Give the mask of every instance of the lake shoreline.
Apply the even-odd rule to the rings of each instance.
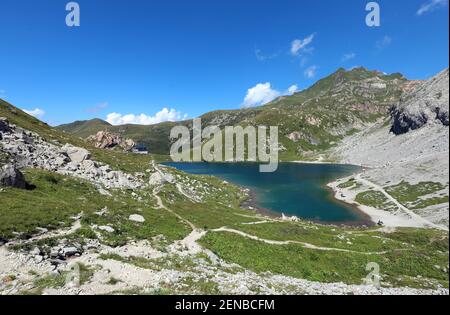
[[[361,226],[372,227],[376,225],[376,223],[370,215],[365,211],[358,206],[353,203],[349,203],[344,201],[337,198],[336,197],[336,193],[333,188],[328,185],[330,184],[326,184],[323,188],[327,190],[329,192],[329,196],[332,201],[338,203],[351,209],[360,216],[362,221],[361,222],[355,221],[357,222],[350,222],[349,224],[345,224],[345,226]]]
[[[339,222],[304,219],[299,217],[293,216],[290,218],[296,218],[301,221],[310,222],[327,226],[352,227],[367,227],[367,228],[375,226],[376,224],[372,219],[370,215],[353,204],[347,203],[334,197],[334,192],[332,188],[327,186],[322,187],[328,191],[329,191],[330,200],[352,209],[356,213],[361,216],[361,220],[355,221],[345,221]],[[241,207],[248,210],[253,211],[266,217],[273,219],[282,219],[283,215],[290,216],[277,211],[265,208],[259,205],[255,191],[249,188],[238,186],[246,190],[247,194],[247,199],[241,203]]]

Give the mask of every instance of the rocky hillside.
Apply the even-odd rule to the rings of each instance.
[[[6,118],[0,118],[0,123],[9,127],[3,130],[1,136],[1,152],[8,155],[12,166],[19,169],[32,168],[37,168],[65,175],[88,180],[96,184],[100,191],[106,193],[103,188],[125,188],[134,189],[142,187],[137,179],[132,176],[119,171],[113,171],[110,166],[100,162],[92,161],[90,152],[84,148],[78,147],[68,144],[61,146],[49,143],[37,134],[18,127],[9,123]]]
[[[226,126],[245,125],[256,125],[279,126],[282,147],[281,158],[285,160],[313,159],[316,153],[332,147],[340,140],[346,136],[364,128],[369,124],[380,118],[387,117],[390,108],[393,104],[397,103],[404,91],[412,88],[416,82],[409,81],[400,74],[386,75],[377,71],[372,71],[362,68],[358,68],[350,71],[342,69],[319,81],[311,87],[301,92],[291,96],[282,97],[262,107],[248,109],[210,112],[201,116],[204,126],[211,125]],[[175,123],[166,123],[150,126],[125,125],[121,126],[108,126],[108,130],[147,146],[151,152],[161,154],[168,154],[171,144],[169,139],[170,129],[177,124],[181,124],[191,127],[192,121]],[[85,137],[87,133],[92,134],[97,131],[103,130],[106,122],[92,121],[71,123],[57,128],[77,136]]]
[[[414,89],[402,96],[401,100],[392,108],[390,119],[382,120],[363,131],[346,138],[335,148],[330,150],[328,158],[342,162],[362,165],[372,168],[364,173],[364,177],[391,192],[397,197],[406,208],[435,223],[448,227],[449,217],[449,132],[448,119],[449,97],[449,71],[446,69],[434,77],[419,85]],[[381,196],[381,203],[378,201],[378,208],[391,209],[393,205]],[[361,186],[359,192],[363,193],[368,187]],[[401,210],[398,215],[405,217]],[[410,219],[406,214],[406,222]],[[354,191],[352,195],[357,196]]]

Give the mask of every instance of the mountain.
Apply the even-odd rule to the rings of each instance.
[[[97,133],[99,131],[107,130],[113,126],[107,122],[100,119],[91,119],[93,120],[81,121],[77,121],[70,124],[62,125],[57,128],[78,137],[86,138]]]
[[[204,127],[211,125],[226,126],[245,125],[254,125],[279,126],[280,140],[283,149],[280,155],[282,160],[293,160],[313,158],[317,153],[335,146],[338,141],[358,130],[364,129],[366,125],[388,116],[391,105],[397,103],[404,92],[418,83],[409,81],[400,74],[387,75],[377,71],[370,71],[364,68],[357,68],[347,71],[341,68],[329,76],[319,81],[308,89],[290,96],[283,96],[264,106],[249,109],[214,111],[201,116]],[[174,126],[180,124],[192,127],[192,121],[186,121],[175,123],[170,122],[149,126],[132,125],[114,126],[106,126],[106,122],[100,123],[96,120],[59,126],[57,128],[71,134],[85,138],[105,128],[112,132],[120,134],[124,137],[133,139],[137,143],[146,145],[151,152],[161,154],[169,154],[171,143],[169,139],[170,130]]]
[[[328,158],[345,163],[363,165],[369,168],[362,174],[366,179],[376,184],[381,188],[397,196],[408,210],[419,215],[434,224],[440,224],[448,227],[449,221],[449,126],[448,122],[449,100],[449,70],[447,69],[432,78],[422,83],[403,95],[399,101],[391,109],[389,118],[374,124],[367,129],[345,138],[336,147],[329,150],[327,154]],[[369,195],[368,191],[369,187],[364,185],[345,194],[356,198],[358,193]],[[399,217],[405,217],[406,222],[416,218],[400,213]]]

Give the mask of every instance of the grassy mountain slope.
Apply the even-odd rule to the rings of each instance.
[[[280,131],[280,142],[285,149],[281,154],[281,160],[292,160],[309,157],[333,146],[345,136],[363,128],[366,124],[387,116],[389,107],[398,101],[408,82],[401,74],[386,75],[377,71],[370,71],[363,68],[358,68],[348,71],[341,69],[319,81],[308,89],[290,96],[281,97],[264,106],[248,109],[221,111],[214,111],[201,116],[203,125],[233,126],[238,125],[257,125],[278,126]],[[169,133],[171,128],[177,124],[192,126],[191,120],[177,123],[164,123],[151,126],[126,125],[122,126],[106,126],[110,131],[119,133],[139,143],[146,144],[151,152],[159,154],[168,154],[170,147]],[[80,137],[85,137],[105,128],[106,122],[101,123],[97,120],[63,125],[56,128]]]
[[[59,126],[59,129],[61,129],[68,133],[69,133],[78,137],[85,138],[90,136],[101,130],[108,129],[113,126],[112,125],[100,119],[93,119],[86,121],[77,121],[73,123]]]

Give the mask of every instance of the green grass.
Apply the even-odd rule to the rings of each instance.
[[[85,210],[89,211],[91,204],[96,202],[98,198],[98,194],[92,186],[84,182],[43,171],[33,170],[28,170],[25,174],[28,182],[36,186],[36,189],[30,191],[11,188],[6,188],[0,195],[1,204],[0,213],[2,220],[0,220],[0,237],[7,239],[14,238],[19,233],[25,238],[29,237],[37,232],[36,227],[46,228],[51,230],[70,226],[73,221],[72,217]]]
[[[449,201],[449,196],[444,196],[442,197],[436,197],[430,198],[423,200],[419,200],[418,202],[414,203],[412,207],[410,207],[410,209],[415,210],[419,209],[423,209],[431,206],[443,204],[447,203],[448,205]]]
[[[2,206],[0,210],[0,238],[9,239],[20,237],[27,238],[37,233],[37,227],[45,228],[52,230],[70,226],[74,221],[73,216],[83,213],[81,221],[83,227],[72,236],[81,239],[97,237],[90,227],[93,226],[111,225],[114,229],[114,233],[101,232],[104,243],[115,246],[122,245],[131,239],[140,240],[150,239],[162,234],[168,242],[184,238],[191,230],[173,215],[163,210],[154,209],[154,201],[150,191],[144,190],[137,192],[143,196],[144,201],[140,202],[134,199],[129,191],[112,191],[113,197],[106,197],[100,194],[93,185],[84,181],[47,172],[35,169],[25,171],[27,181],[36,186],[36,189],[28,191],[11,188],[6,188],[0,195]],[[127,220],[131,214],[140,214],[147,220],[141,224]],[[104,216],[100,216],[95,213],[107,207],[108,211]],[[46,242],[55,242],[58,240],[46,240]]]
[[[406,182],[403,182],[399,184],[385,188],[386,192],[405,206],[413,210],[423,209],[430,206],[448,203],[449,201],[449,196],[441,194],[440,196],[430,197],[426,197],[438,193],[444,190],[446,186],[440,183],[430,182],[422,182],[415,185],[412,185]],[[358,194],[355,199],[359,203],[363,205],[369,206],[388,211],[395,209],[395,205],[386,198],[381,192],[375,191],[366,191]],[[339,185],[339,187],[342,188],[351,187],[351,181]]]
[[[374,232],[368,233],[368,228],[353,228],[349,227],[345,228],[328,226],[311,223],[301,222],[297,223],[285,222],[277,222],[275,223],[270,223],[250,225],[237,224],[231,227],[249,234],[257,236],[264,239],[279,241],[297,241],[312,244],[316,246],[351,250],[361,252],[380,252],[394,248],[399,249],[410,249],[410,247],[383,234]]]
[[[415,185],[412,185],[406,182],[399,183],[400,184],[386,188],[387,192],[401,203],[404,204],[417,201],[420,197],[435,193],[443,190],[446,186],[440,183],[434,182],[422,182]]]
[[[448,273],[435,269],[433,265],[448,266],[448,253],[438,251],[448,247],[448,235],[441,238],[436,237],[437,231],[428,232],[420,230],[403,230],[400,238],[415,245],[415,249],[410,251],[394,249],[399,244],[394,241],[392,250],[385,254],[366,255],[351,253],[323,251],[308,249],[296,244],[284,245],[271,245],[228,233],[209,233],[200,241],[203,245],[209,248],[216,254],[229,262],[233,262],[256,272],[271,272],[275,274],[281,274],[314,281],[327,282],[342,282],[350,284],[361,284],[368,273],[365,269],[368,263],[375,262],[380,265],[384,286],[388,284],[399,286],[410,284],[409,277],[421,277],[423,281],[417,280],[421,287],[435,287],[439,285],[448,287]],[[420,240],[416,240],[417,235],[421,235]],[[394,234],[394,239],[398,236]],[[420,243],[425,240],[425,244]]]
[[[382,193],[378,191],[366,191],[360,193],[356,195],[355,201],[362,205],[364,205],[388,211],[395,208],[395,204],[394,204],[388,200],[386,196]]]
[[[352,179],[351,179],[344,183],[338,185],[338,189],[339,188],[343,189],[352,187],[356,185],[357,183],[353,177]]]
[[[41,290],[48,288],[62,288],[67,284],[68,280],[73,281],[71,275],[75,275],[74,271],[65,271],[61,273],[53,275],[49,275],[35,279],[33,283],[35,287],[34,289]],[[79,275],[76,275],[80,285],[88,283],[92,278],[95,272],[96,268],[84,265],[85,264],[78,263],[77,265],[79,269]]]

